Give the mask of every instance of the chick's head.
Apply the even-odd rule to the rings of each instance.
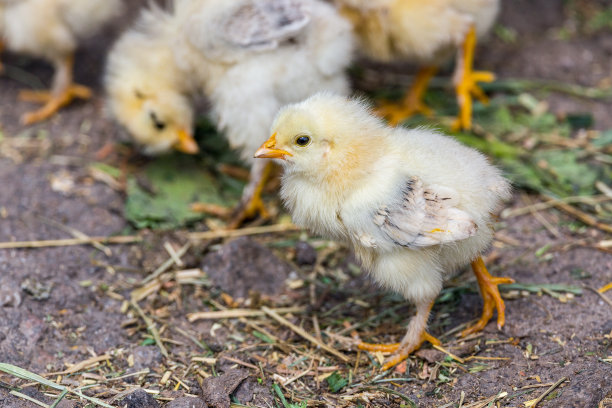
[[[199,149],[192,135],[193,121],[193,109],[189,100],[186,96],[174,91],[154,90],[137,87],[129,89],[124,89],[120,92],[110,93],[110,107],[118,121],[127,128],[136,142],[141,145],[144,153],[151,155],[161,154],[173,149],[190,154],[198,153]]]
[[[287,106],[279,112],[272,126],[272,135],[255,153],[255,158],[272,158],[281,159],[286,171],[306,173],[325,177],[343,175],[366,169],[373,158],[378,157],[384,146],[384,139],[380,137],[386,131],[386,126],[376,116],[372,115],[370,106],[363,101],[325,93],[319,93],[300,103]]]

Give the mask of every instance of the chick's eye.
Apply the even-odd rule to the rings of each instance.
[[[160,120],[155,113],[156,112],[150,112],[150,117],[152,121],[155,128],[159,131],[161,131],[165,129],[166,125],[166,123]]]
[[[296,138],[295,142],[298,146],[303,147],[307,146],[310,142],[310,137],[305,135],[303,135]]]

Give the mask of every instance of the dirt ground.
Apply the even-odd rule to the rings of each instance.
[[[182,256],[183,265],[168,270],[196,270],[194,279],[172,274],[138,304],[151,321],[145,322],[129,301],[134,290],[142,287],[143,280],[169,258],[163,244],[169,243],[177,250],[188,242],[187,231],[143,232],[144,242],[110,246],[110,255],[92,246],[0,250],[0,362],[13,364],[39,374],[65,371],[69,366],[96,356],[105,356],[101,362],[61,376],[62,384],[70,387],[97,384],[86,392],[114,406],[191,406],[196,400],[173,400],[185,396],[207,395],[215,375],[224,373],[223,386],[236,383],[221,399],[233,392],[232,403],[258,406],[300,406],[296,403],[306,399],[309,406],[458,407],[506,392],[505,398],[478,406],[522,407],[564,376],[568,379],[536,406],[566,408],[612,407],[612,308],[588,287],[598,288],[612,281],[612,254],[579,245],[587,239],[591,243],[611,238],[595,228],[587,228],[554,210],[500,220],[492,252],[487,257],[492,274],[508,276],[523,284],[562,284],[582,288],[581,294],[507,292],[506,327],[499,333],[491,321],[482,334],[460,342],[449,331],[479,316],[481,301],[475,283],[467,270],[449,283],[448,299],[439,301],[434,308],[429,327],[457,357],[478,356],[460,365],[429,347],[409,360],[408,368],[379,376],[377,357],[345,348],[341,340],[325,338],[350,359],[347,363],[311,346],[284,324],[262,317],[188,321],[188,314],[227,307],[306,307],[305,311],[285,315],[292,322],[310,333],[338,333],[346,321],[363,323],[356,331],[365,339],[398,340],[413,310],[398,298],[378,289],[359,273],[348,251],[324,240],[295,244],[306,236],[295,232],[224,241],[197,241]],[[24,129],[17,118],[32,106],[16,100],[18,89],[38,82],[49,83],[51,68],[37,61],[10,54],[3,55],[8,73],[0,77],[0,241],[62,239],[72,237],[56,223],[92,236],[135,233],[123,218],[124,195],[120,188],[100,179],[88,166],[107,142],[121,140],[122,132],[107,118],[100,83],[105,52],[113,40],[129,24],[141,2],[131,0],[129,12],[101,34],[87,42],[77,55],[76,80],[95,89],[97,96],[89,103],[75,103],[50,121]],[[495,36],[481,47],[478,66],[495,71],[500,78],[549,78],[593,87],[612,81],[612,31],[559,38],[562,29],[572,31],[572,18],[557,0],[504,0],[500,23],[516,31],[513,44]],[[551,94],[548,100],[553,113],[591,112],[597,129],[612,129],[612,103]],[[9,393],[9,384],[24,384],[0,373],[0,407],[27,407],[35,405]],[[350,382],[340,394],[330,389],[330,383],[319,376],[335,371]],[[532,204],[535,198],[517,190],[509,208],[514,209]],[[163,356],[147,328],[153,321],[170,355]],[[50,404],[54,401],[33,388],[21,392]],[[123,400],[137,385],[149,392]],[[388,317],[373,319],[372,325],[365,320],[388,311]],[[295,405],[277,399],[281,390]],[[283,380],[306,373],[290,385]],[[206,230],[205,223],[195,225],[190,231]],[[109,377],[128,375],[115,383]],[[65,400],[59,406],[79,406]],[[107,159],[116,166],[121,157]]]

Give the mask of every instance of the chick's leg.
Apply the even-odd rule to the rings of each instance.
[[[474,54],[476,43],[476,31],[473,25],[467,34],[463,44],[458,51],[454,81],[456,89],[457,100],[459,105],[459,115],[453,125],[453,130],[463,129],[467,130],[471,129],[472,123],[472,95],[484,104],[488,104],[488,99],[482,89],[478,86],[477,82],[492,82],[495,78],[494,73],[486,71],[473,71],[473,64]]]
[[[407,358],[409,355],[420,347],[425,340],[435,345],[439,345],[440,341],[426,332],[427,321],[435,299],[430,301],[425,301],[417,304],[417,313],[410,321],[407,332],[401,343],[387,344],[378,344],[360,343],[358,346],[359,349],[369,351],[395,352],[390,358],[386,360],[382,368],[384,371],[398,364]]]
[[[505,305],[500,295],[498,285],[503,284],[510,284],[515,282],[512,278],[496,277],[491,276],[487,270],[481,257],[478,259],[472,262],[471,266],[477,278],[484,304],[482,315],[477,323],[461,332],[461,336],[465,336],[482,330],[493,316],[493,310],[496,309],[498,314],[497,321],[497,327],[501,330],[505,323]]]
[[[22,123],[27,125],[41,121],[50,117],[63,107],[69,104],[74,98],[87,99],[91,97],[92,93],[90,89],[84,86],[73,83],[73,67],[74,63],[73,54],[56,62],[56,70],[51,91],[37,91],[25,90],[19,93],[20,100],[44,104],[41,108],[35,111],[24,114],[21,119]]]
[[[406,93],[403,99],[399,104],[388,102],[383,103],[376,111],[377,115],[387,118],[390,124],[395,126],[416,113],[420,113],[426,116],[430,116],[434,113],[429,107],[425,105],[422,99],[429,82],[437,70],[437,67],[425,67],[420,69],[411,87]]]
[[[255,162],[252,167],[248,184],[244,188],[240,203],[228,227],[232,229],[238,228],[245,220],[254,217],[257,213],[263,218],[268,218],[268,213],[261,197],[264,186],[270,175],[272,168],[272,162],[261,160]]]
[[[4,43],[2,39],[0,37],[0,57],[2,53],[2,52],[4,48]],[[0,58],[0,72],[1,74],[4,70],[4,67]]]

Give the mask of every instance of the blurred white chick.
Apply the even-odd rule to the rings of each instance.
[[[21,53],[44,59],[53,64],[55,71],[51,91],[22,91],[18,97],[22,100],[44,104],[40,109],[23,115],[21,121],[25,124],[30,124],[47,119],[76,98],[87,99],[91,97],[91,91],[87,87],[73,83],[74,53],[80,40],[95,33],[102,25],[118,14],[121,8],[121,0],[0,0],[0,20],[0,35],[6,48],[17,53]]]
[[[400,127],[389,127],[371,113],[369,107],[360,101],[320,93],[301,103],[288,106],[280,111],[272,127],[273,134],[255,154],[255,158],[280,158],[284,169],[281,188],[281,195],[295,222],[320,234],[349,243],[365,267],[378,283],[401,294],[416,305],[416,314],[409,323],[407,333],[400,344],[382,345],[361,343],[359,347],[366,350],[395,352],[382,369],[387,369],[403,360],[426,340],[438,344],[437,340],[426,332],[428,316],[445,277],[458,268],[470,263],[478,280],[484,301],[482,317],[474,326],[464,330],[463,335],[483,329],[497,308],[499,329],[504,325],[504,305],[496,285],[513,281],[507,278],[493,278],[487,271],[480,256],[492,241],[491,214],[509,194],[509,184],[484,156],[448,137],[427,129],[408,130]]]
[[[367,56],[379,61],[406,60],[418,61],[423,67],[417,75],[412,87],[406,94],[400,105],[385,104],[378,110],[379,114],[387,117],[393,125],[417,112],[429,115],[432,111],[422,103],[422,97],[429,81],[436,71],[438,66],[448,60],[454,50],[457,50],[456,65],[454,79],[460,111],[455,128],[471,129],[472,105],[472,94],[486,104],[487,98],[476,82],[490,82],[495,78],[492,73],[481,71],[473,72],[473,60],[476,38],[487,33],[494,23],[499,7],[499,0],[334,0],[344,14],[352,21],[362,49]]]
[[[200,151],[192,135],[194,111],[191,97],[198,87],[192,76],[178,68],[172,46],[180,31],[181,22],[171,10],[165,11],[151,3],[149,8],[142,11],[140,17],[134,26],[120,37],[109,53],[106,69],[105,83],[109,110],[119,123],[127,128],[134,140],[141,146],[143,153],[150,155],[165,153],[173,148],[183,152],[192,154]]]
[[[198,75],[212,104],[212,112],[218,128],[225,133],[232,147],[241,149],[243,159],[252,164],[250,181],[243,193],[240,212],[232,224],[236,226],[243,220],[258,212],[266,214],[260,195],[269,166],[263,161],[252,162],[252,153],[267,137],[269,128],[278,109],[288,103],[300,101],[318,91],[327,90],[348,95],[349,89],[345,71],[351,59],[353,47],[351,26],[332,6],[319,0],[183,0],[176,3],[178,14],[187,17],[183,33],[185,40],[176,43],[177,62]]]

